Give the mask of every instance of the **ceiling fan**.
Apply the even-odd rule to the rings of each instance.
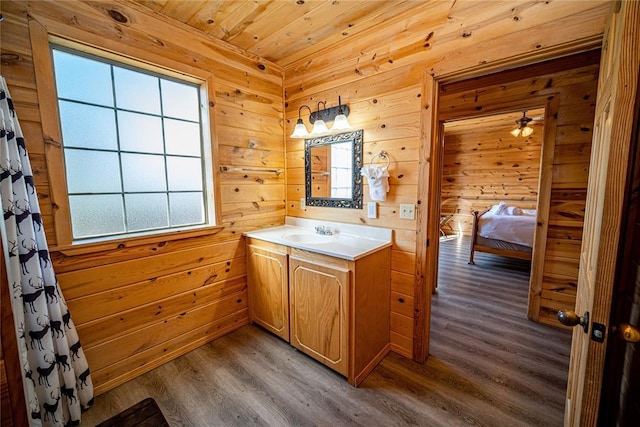
[[[518,126],[510,132],[514,137],[523,136],[521,137],[526,137],[530,136],[533,132],[533,128],[529,126],[529,123],[534,120],[534,118],[526,117],[526,110],[525,110],[522,117],[516,120],[515,121]],[[537,120],[541,118],[536,118]]]

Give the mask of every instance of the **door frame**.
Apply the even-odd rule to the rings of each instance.
[[[421,143],[419,149],[419,164],[416,233],[416,263],[414,291],[414,321],[413,360],[423,363],[427,358],[429,351],[431,304],[431,297],[437,282],[438,269],[439,245],[430,242],[436,242],[439,236],[441,178],[443,157],[443,133],[441,129],[443,125],[439,120],[438,113],[440,87],[445,84],[466,80],[577,54],[599,49],[602,44],[602,37],[589,43],[582,44],[577,48],[571,49],[569,44],[551,49],[543,57],[538,53],[532,52],[528,55],[510,59],[493,66],[482,65],[469,69],[441,75],[434,75],[425,71],[423,75],[421,130]],[[545,105],[545,145],[551,128],[555,131],[555,121],[552,111],[557,110],[557,96],[550,100],[544,96],[523,101],[519,106],[541,107]],[[546,216],[544,224],[536,228],[536,250],[540,259],[544,260],[547,225]],[[534,270],[532,264],[531,283],[541,283],[541,270]],[[548,149],[544,155],[553,157],[553,149]],[[539,185],[543,185],[543,175],[541,170]],[[535,285],[530,287],[530,292],[535,293],[536,289]],[[543,194],[539,194],[538,202],[540,205]],[[535,299],[530,297],[529,304],[535,303]],[[548,199],[545,210],[548,217]],[[544,266],[541,261],[539,269]]]
[[[557,126],[557,114],[559,106],[559,96],[555,95],[544,95],[506,103],[501,103],[497,108],[490,104],[484,106],[482,113],[472,115],[463,113],[443,120],[438,119],[438,134],[436,138],[441,142],[437,147],[434,156],[439,160],[437,172],[432,179],[438,182],[433,183],[437,190],[432,193],[436,218],[440,218],[441,193],[443,169],[445,124],[451,121],[480,117],[525,110],[531,110],[544,108],[544,116],[543,137],[538,164],[539,174],[538,178],[536,204],[536,225],[534,232],[533,247],[529,282],[527,315],[530,320],[537,321],[539,317],[540,295],[542,284],[551,196],[552,178]],[[439,237],[432,241],[438,248],[433,252],[439,253]],[[437,279],[438,261],[435,265]],[[433,286],[437,289],[437,280]]]

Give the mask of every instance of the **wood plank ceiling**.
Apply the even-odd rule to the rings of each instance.
[[[334,44],[368,30],[373,27],[416,8],[424,8],[427,3],[438,3],[412,0],[212,0],[129,0],[202,31],[217,39],[223,40],[245,51],[269,60],[284,67],[322,49],[330,49]]]
[[[506,139],[509,139],[509,132],[517,127],[516,120],[522,117],[522,111],[516,111],[514,112],[495,114],[460,120],[452,121],[446,123],[446,132],[449,134],[472,133],[477,133],[494,131],[503,132]],[[526,111],[528,117],[532,119],[528,126],[536,128],[543,128],[545,108],[539,108]]]

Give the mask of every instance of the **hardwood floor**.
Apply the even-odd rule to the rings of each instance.
[[[399,426],[408,425],[431,426],[470,426],[562,425],[562,421],[571,336],[569,332],[533,323],[526,319],[528,263],[484,254],[477,254],[477,266],[468,266],[468,240],[457,239],[441,243],[440,280],[437,293],[433,298],[431,351],[427,363],[421,365],[391,353],[357,389],[348,385],[344,379],[274,336],[254,326],[246,326],[234,332],[96,398],[94,407],[83,415],[83,425],[94,425],[150,396],[154,398],[171,426],[237,426],[258,425],[281,426]]]

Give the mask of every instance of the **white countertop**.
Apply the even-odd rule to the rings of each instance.
[[[383,248],[391,246],[392,242],[392,230],[369,226],[347,224],[335,222],[286,217],[285,225],[246,232],[242,234],[248,237],[331,256],[349,260],[355,260]],[[318,235],[315,230],[315,226],[324,226],[330,228],[333,234],[325,236]],[[318,242],[312,242],[304,241],[318,239]]]

